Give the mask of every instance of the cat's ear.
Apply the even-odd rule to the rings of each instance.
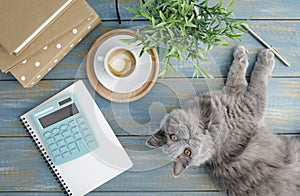
[[[191,159],[183,154],[182,154],[178,156],[174,162],[173,172],[175,177],[179,176],[190,164]]]
[[[162,130],[160,130],[153,135],[148,138],[146,142],[146,145],[150,147],[154,148],[162,146],[167,143],[167,137],[164,131]]]

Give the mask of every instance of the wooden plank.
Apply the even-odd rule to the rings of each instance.
[[[179,178],[174,178],[173,173],[173,164],[159,149],[155,150],[147,148],[145,145],[146,137],[118,137],[133,162],[134,167],[96,189],[96,192],[130,192],[134,191],[167,192],[214,192],[218,191],[212,183],[208,176],[207,171],[204,166],[198,167],[189,167]],[[0,157],[2,157],[0,161],[0,192],[28,192],[57,192],[61,190],[40,154],[32,142],[30,138],[0,138]]]
[[[173,178],[172,169],[173,164],[162,154],[160,150],[149,150],[145,145],[146,137],[120,137],[120,141],[130,156],[135,166],[133,169],[129,170],[100,187],[97,191],[157,191],[199,191],[204,190],[211,191],[215,191],[214,185],[208,178],[207,173],[204,167],[197,167],[189,168],[186,173],[179,178]],[[0,157],[2,157],[0,161],[0,191],[4,192],[15,191],[44,191],[51,192],[60,190],[58,185],[40,154],[33,144],[30,138],[0,138]]]
[[[284,1],[280,0],[266,1],[260,1],[238,0],[232,8],[234,11],[237,18],[244,19],[249,18],[250,16],[254,19],[300,19],[299,9],[300,11],[300,5],[297,0],[288,0]],[[104,20],[116,20],[117,16],[115,10],[115,5],[113,0],[101,0],[101,3],[97,0],[86,0],[96,11]],[[129,11],[125,8],[131,7],[130,8],[139,8],[139,0],[123,0],[119,2],[119,9],[122,19],[127,20],[131,19],[135,15]],[[220,0],[210,0],[210,4],[212,5],[216,4]],[[229,0],[224,0],[224,5],[228,4]]]
[[[174,107],[178,107],[195,94],[208,91],[221,89],[224,84],[224,79],[182,79],[160,79],[155,85],[148,95],[137,101],[127,104],[121,104],[113,103],[104,99],[97,94],[92,92],[99,107],[117,135],[147,135],[157,129],[160,121],[164,115]],[[73,83],[73,80],[51,80],[40,82],[37,86],[31,89],[23,89],[16,81],[1,81],[0,90],[1,94],[0,99],[0,106],[2,111],[6,111],[0,113],[0,136],[26,136],[27,134],[19,121],[19,116],[34,107],[59,91]],[[270,80],[269,95],[269,106],[267,110],[266,123],[277,133],[299,133],[300,105],[300,78],[274,78]]]
[[[0,74],[0,106],[2,113],[0,117],[0,195],[63,195],[43,160],[28,137],[22,138],[27,135],[18,120],[18,116],[72,83],[74,78],[86,78],[84,66],[79,66],[83,61],[92,42],[103,33],[111,29],[122,28],[133,28],[137,26],[147,24],[147,22],[123,22],[120,26],[116,21],[115,9],[113,0],[87,0],[103,18],[104,22],[90,34],[52,71],[46,77],[35,89],[23,89],[13,78],[10,74]],[[114,179],[96,190],[90,195],[127,195],[198,195],[207,196],[222,195],[212,184],[208,178],[204,168],[190,168],[182,177],[174,179],[172,175],[172,165],[157,151],[151,152],[144,144],[146,137],[118,137],[135,163],[135,169],[127,172]],[[276,133],[293,134],[299,134],[300,105],[299,100],[300,79],[287,77],[300,77],[300,71],[297,65],[300,61],[299,45],[300,47],[299,21],[251,21],[250,26],[268,42],[280,50],[283,55],[291,62],[292,67],[288,69],[277,60],[273,76],[282,78],[276,78],[271,80],[269,107],[266,122]],[[165,112],[170,110],[174,107],[180,106],[180,99],[185,100],[191,95],[193,90],[185,87],[188,82],[184,82],[184,76],[192,77],[193,67],[189,62],[187,66],[183,66],[184,62],[176,63],[179,72],[185,75],[174,76],[182,79],[175,79],[160,80],[146,97],[127,106],[110,103],[97,95],[96,100],[111,125],[118,135],[137,135],[148,134],[156,129],[161,118]],[[241,0],[236,2],[233,8],[237,17],[243,19],[250,16],[254,19],[300,19],[299,9],[300,5],[297,0],[252,1],[246,0]],[[232,49],[237,43],[232,42],[230,48],[217,48],[211,53],[217,66],[212,63],[204,65],[204,68],[216,77],[225,77],[232,61]],[[222,86],[223,80],[218,78],[212,82],[201,80],[191,79],[192,86],[198,92],[217,89]],[[249,35],[244,35],[243,40],[243,45],[250,49],[250,65],[254,62],[258,51],[264,47]],[[138,6],[138,0],[126,0],[120,1],[120,12],[123,19],[128,20],[134,15],[124,8]],[[148,170],[154,165],[164,165],[156,169]],[[251,65],[246,72],[248,76],[253,67]],[[165,86],[169,84],[174,84],[172,89]],[[132,117],[137,123],[133,123],[128,116]],[[127,114],[128,106],[131,115]],[[166,108],[162,107],[159,103],[164,104]],[[118,108],[117,114],[113,108]],[[212,0],[212,4],[218,0]],[[226,4],[230,0],[224,0]]]
[[[250,21],[250,26],[270,44],[278,49],[286,59],[293,65],[289,68],[285,66],[276,58],[276,66],[273,72],[273,76],[280,77],[300,76],[300,66],[297,66],[300,61],[300,52],[299,48],[300,44],[300,27],[299,22],[291,21],[293,22],[281,21]],[[50,73],[46,75],[45,79],[63,79],[86,78],[85,63],[85,58],[92,43],[102,34],[112,29],[123,28],[128,28],[135,29],[139,26],[147,24],[147,22],[125,22],[120,25],[115,22],[104,22],[94,30],[59,63]],[[232,61],[232,55],[233,49],[236,45],[241,44],[245,45],[250,50],[250,65],[246,75],[249,75],[253,67],[258,52],[263,49],[263,46],[247,33],[242,37],[243,43],[235,42],[231,42],[231,47],[216,47],[210,54],[210,61],[202,63],[202,67],[215,77],[222,77],[226,76]],[[187,78],[193,75],[194,66],[189,62],[187,62],[174,60],[173,63],[180,73],[184,74]],[[14,80],[11,74],[6,74],[0,73],[0,80]],[[178,77],[178,75],[169,75],[172,77]],[[163,63],[161,63],[161,67],[164,67]]]
[[[148,195],[155,196],[162,196],[160,195],[169,196],[182,196],[184,193],[184,196],[218,196],[225,195],[220,192],[172,192],[97,192],[95,191],[90,193],[89,192],[88,196],[150,196]],[[0,192],[0,195],[11,196],[21,196],[19,195],[26,196],[38,196],[42,195],[47,196],[63,196],[65,195],[61,192],[30,192]]]

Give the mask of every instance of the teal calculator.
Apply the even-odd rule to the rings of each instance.
[[[32,113],[31,117],[37,126],[38,130],[49,155],[54,164],[57,165],[70,161],[86,154],[95,149],[99,147],[98,141],[97,141],[90,125],[84,113],[78,100],[74,94],[69,96],[65,96],[56,100],[46,104]]]

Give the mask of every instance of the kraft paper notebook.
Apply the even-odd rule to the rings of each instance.
[[[48,72],[52,70],[55,65],[59,63],[62,58],[70,52],[81,40],[84,37],[96,26],[100,23],[100,19],[96,14],[89,16],[81,25],[77,26],[65,33],[62,37],[50,44],[46,46],[39,52],[27,59],[13,67],[10,71],[19,82],[26,88],[32,87],[38,83]]]
[[[132,167],[133,164],[120,143],[83,82],[79,81],[73,84],[20,117],[29,133],[47,161],[49,166],[68,195],[77,196],[84,195],[118,175]]]
[[[65,11],[69,5],[75,1],[73,0],[10,0],[1,0],[0,13],[0,44],[7,50],[9,54],[14,54],[18,55],[24,48],[42,32],[61,14]]]
[[[91,7],[87,5],[87,3],[83,0],[77,0],[59,17],[42,33],[28,45],[28,47],[17,56],[11,55],[0,45],[0,65],[1,71],[6,73],[15,65],[23,61],[34,53],[46,46],[47,44],[52,42],[66,32],[82,23],[86,19],[94,12]]]

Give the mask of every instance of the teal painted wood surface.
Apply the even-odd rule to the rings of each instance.
[[[285,66],[276,58],[276,66],[273,72],[273,77],[292,76],[296,76],[300,75],[300,66],[296,66],[300,63],[300,52],[298,48],[300,44],[300,27],[298,22],[292,21],[252,21],[248,24],[271,45],[277,48],[282,54],[291,64],[292,66],[289,68]],[[103,22],[94,30],[59,63],[50,73],[46,75],[45,79],[71,79],[85,77],[85,58],[90,47],[97,38],[104,33],[112,29],[125,28],[130,28],[135,29],[139,26],[148,24],[145,22],[124,22],[120,25],[116,22]],[[252,69],[257,56],[257,53],[264,48],[264,47],[251,36],[249,34],[245,34],[242,38],[242,43],[231,41],[231,47],[216,47],[210,54],[209,62],[203,62],[203,69],[207,70],[213,77],[224,77],[226,76],[232,61],[232,52],[234,47],[239,44],[245,45],[250,52],[249,68],[247,71],[247,75],[249,75]],[[173,62],[178,71],[188,77],[192,77],[194,68],[190,62],[179,62],[175,60]],[[13,77],[9,74],[0,73],[0,80],[4,80],[13,79]],[[174,77],[173,73],[170,77]],[[162,63],[161,66],[165,66]]]
[[[164,192],[162,191],[173,192],[201,192],[218,191],[211,181],[208,177],[207,172],[204,166],[198,167],[189,167],[179,178],[175,178],[172,173],[173,165],[169,158],[162,154],[160,150],[147,149],[145,146],[146,137],[130,136],[125,137],[118,137],[123,146],[131,158],[134,165],[133,168],[108,182],[95,190],[97,191],[112,192],[116,191],[120,192],[147,191]],[[0,183],[2,192],[19,191],[33,191],[37,192],[44,191],[59,191],[60,189],[58,185],[47,166],[44,160],[29,137],[24,137],[20,138],[0,138],[0,156],[6,158],[0,160],[1,167],[0,172]]]
[[[159,195],[174,196],[185,195],[192,196],[196,195],[209,196],[223,195],[211,182],[204,167],[190,167],[185,174],[177,179],[172,176],[172,162],[158,150],[154,151],[146,147],[144,143],[148,135],[155,131],[163,115],[197,93],[220,89],[223,85],[232,60],[232,50],[240,42],[230,42],[230,47],[217,47],[210,54],[213,60],[202,66],[213,75],[215,79],[192,79],[193,67],[190,62],[174,62],[180,74],[170,74],[164,79],[159,79],[150,93],[142,99],[129,104],[118,104],[107,101],[91,90],[97,103],[128,153],[134,163],[134,167],[100,187],[89,195],[99,196]],[[121,16],[124,20],[121,25],[117,24],[114,4],[115,0],[86,0],[102,18],[103,22],[94,30],[55,67],[38,85],[31,89],[25,89],[9,74],[0,74],[0,195],[10,196],[23,195],[63,195],[53,176],[23,127],[19,120],[19,116],[74,82],[74,80],[87,78],[84,63],[88,50],[97,37],[112,29],[125,28],[135,29],[139,26],[148,24],[147,20],[129,21],[133,15],[125,7],[138,7],[138,0],[121,0],[119,6]],[[300,3],[296,0],[275,0],[271,1],[259,0],[238,0],[233,7],[236,16],[240,19],[245,19],[252,16],[249,26],[271,45],[277,48],[292,64],[291,68],[287,68],[277,59],[269,89],[269,105],[267,109],[266,124],[277,134],[291,137],[300,136],[300,23]],[[247,76],[251,74],[257,53],[264,47],[248,34],[244,34],[242,43],[250,50],[250,65],[247,71]],[[213,0],[209,3],[214,4],[218,0]],[[228,4],[229,0],[224,0],[224,4]]]
[[[152,90],[144,98],[129,104],[124,104],[112,103],[106,100],[93,91],[91,92],[100,108],[117,135],[146,135],[156,130],[159,126],[159,122],[167,111],[175,107],[179,107],[186,100],[202,92],[217,90],[221,89],[224,85],[224,79],[173,79],[159,79]],[[23,114],[60,90],[73,83],[73,80],[44,80],[35,87],[31,89],[23,89],[16,81],[2,81],[0,87],[1,93],[1,107],[6,113],[0,113],[0,136],[26,136],[17,116]],[[300,78],[274,78],[270,80],[269,95],[269,105],[267,112],[266,123],[277,133],[300,133],[299,118],[300,120]]]
[[[298,19],[300,18],[299,14],[300,6],[299,2],[296,0],[274,0],[270,1],[262,0],[238,0],[232,8],[235,12],[237,18],[245,19],[250,17],[251,15],[253,19]],[[103,20],[116,20],[117,17],[115,13],[115,9],[114,0],[87,0],[98,12],[98,14],[102,16]],[[119,6],[120,14],[123,18],[127,20],[131,19],[134,15],[125,8],[129,8],[127,7],[134,8],[138,8],[139,4],[139,0],[119,0]],[[210,4],[213,5],[220,0],[209,0]],[[229,0],[224,0],[224,5],[228,4]]]
[[[207,172],[204,166],[198,167],[190,167],[179,178],[175,178],[172,173],[173,169],[173,163],[166,156],[162,154],[160,150],[153,150],[145,147],[146,137],[119,137],[120,141],[132,160],[134,167],[128,171],[122,174],[96,189],[96,191],[115,192],[154,191],[163,192],[161,191],[176,192],[182,191],[187,192],[192,191],[196,192],[206,191],[219,191],[212,183],[208,177]],[[6,159],[1,159],[0,182],[2,192],[19,191],[36,191],[34,192],[47,191],[52,192],[61,190],[55,180],[42,157],[29,137],[25,138],[4,138],[0,139],[0,156]]]
[[[167,196],[182,196],[183,194],[186,196],[219,196],[223,195],[222,193],[218,192],[193,192],[189,192],[185,191],[187,192],[150,192],[152,193],[146,192],[93,192],[88,195],[91,196],[146,196],[150,195],[155,196],[162,196],[160,195]],[[22,193],[22,196],[37,196],[41,195],[50,196],[62,195],[61,196],[65,195],[59,192],[28,192],[26,193]],[[11,196],[18,196],[21,194],[17,192],[18,193],[0,193],[0,195]]]
[[[165,156],[161,156],[161,152],[158,150],[153,151],[145,148],[145,144],[146,137],[119,137],[120,141],[130,156],[135,166],[130,170],[113,179],[96,190],[99,191],[136,191],[182,191],[217,190],[208,178],[207,173],[204,167],[196,168],[191,168],[180,178],[174,178],[172,172],[172,163]],[[4,138],[0,139],[0,156],[6,159],[0,161],[1,166],[0,177],[1,191],[60,191],[58,185],[47,166],[29,137],[25,138]],[[150,155],[147,160],[143,160],[146,154]]]

